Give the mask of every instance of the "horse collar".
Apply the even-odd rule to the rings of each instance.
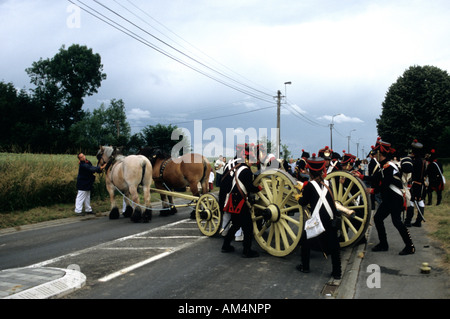
[[[163,173],[168,163],[172,161],[172,158],[170,158],[166,160],[161,164],[160,169],[160,173],[159,177],[162,182],[163,180]]]

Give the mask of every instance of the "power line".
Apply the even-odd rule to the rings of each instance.
[[[309,124],[318,127],[327,127],[327,125],[322,124],[315,121],[309,118],[297,110],[293,105],[286,101],[286,103],[284,104],[282,104],[284,108],[291,112],[291,114],[303,121],[304,121]]]
[[[163,24],[149,14],[145,11],[140,8],[131,1],[126,0],[139,11],[143,13],[143,14],[151,19],[166,30],[182,41],[205,57],[209,59],[215,63],[241,78],[255,85],[263,87],[244,76],[231,69],[225,65],[215,59],[188,41],[183,38]],[[148,25],[157,31],[170,40],[174,42],[183,48],[189,50],[181,44],[153,26],[149,23],[137,15],[137,14],[132,12],[116,1],[118,0],[114,0],[114,1]],[[263,89],[269,92],[271,91],[266,88]],[[263,94],[268,95],[267,93],[261,91]],[[190,52],[194,55],[195,53]]]
[[[260,100],[271,103],[275,102],[259,95],[263,93],[266,97],[271,95],[234,79],[227,75],[208,66],[204,63],[192,57],[164,41],[147,31],[117,12],[96,0],[93,0],[102,7],[141,31],[162,43],[171,49],[210,71],[215,73],[216,76],[211,75],[205,71],[198,68],[162,49],[123,25],[90,6],[79,0],[78,1],[82,6],[78,5],[72,0],[67,1],[79,6],[83,10],[101,21],[111,26],[125,34],[147,46],[169,58],[215,81],[235,90]],[[228,81],[234,82],[234,84],[229,83]]]

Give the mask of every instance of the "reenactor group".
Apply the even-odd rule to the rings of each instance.
[[[372,208],[377,207],[374,217],[374,221],[378,235],[379,243],[371,249],[375,251],[387,251],[389,247],[384,221],[389,214],[405,245],[398,255],[414,254],[415,249],[408,227],[414,226],[420,227],[425,218],[425,199],[428,194],[428,204],[430,206],[433,192],[437,192],[437,206],[441,201],[445,182],[442,166],[438,161],[434,149],[428,154],[424,154],[424,146],[415,139],[411,144],[411,149],[401,159],[391,144],[378,138],[368,155],[369,160],[362,161],[352,154],[343,152],[343,156],[326,146],[311,155],[303,149],[301,158],[297,160],[294,170],[284,166],[288,172],[301,183],[301,191],[297,201],[303,206],[310,206],[310,212],[317,211],[324,229],[323,233],[315,238],[309,239],[303,231],[301,242],[301,264],[296,267],[301,272],[309,273],[309,252],[312,240],[321,241],[320,248],[331,256],[332,268],[332,277],[341,278],[340,254],[339,240],[337,234],[337,226],[334,220],[341,214],[336,208],[328,182],[324,179],[327,174],[336,171],[346,171],[359,178],[365,183],[371,195]],[[251,249],[252,233],[250,210],[252,194],[262,190],[252,185],[254,173],[250,169],[251,163],[257,163],[259,172],[269,168],[280,168],[284,165],[278,161],[273,154],[268,154],[260,146],[238,145],[235,158],[229,161],[224,170],[219,196],[219,205],[225,214],[230,213],[232,228],[224,224],[223,231],[224,241],[221,252],[230,252],[235,250],[231,244],[235,232],[242,227],[244,234],[244,257],[257,257],[258,253]],[[412,221],[417,210],[416,219]]]

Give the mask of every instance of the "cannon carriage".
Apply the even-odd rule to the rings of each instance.
[[[272,169],[262,172],[254,181],[255,186],[262,186],[262,190],[256,194],[251,212],[252,216],[254,238],[261,248],[273,256],[283,257],[292,253],[299,243],[304,227],[304,222],[311,216],[309,209],[298,204],[296,197],[300,192],[298,181],[283,170]],[[337,207],[341,214],[338,220],[340,246],[345,247],[357,244],[365,235],[371,218],[371,206],[370,197],[366,190],[366,185],[359,179],[346,171],[338,171],[327,175],[326,180],[330,180],[330,187]],[[216,196],[212,194],[205,194],[195,200],[195,216],[200,231],[207,236],[213,236],[218,233],[222,225],[222,215]],[[181,196],[193,199],[188,195],[171,194],[175,196]]]

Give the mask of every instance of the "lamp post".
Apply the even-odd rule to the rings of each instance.
[[[334,115],[333,114],[331,122],[329,126],[330,126],[330,146],[332,150],[333,148],[332,132],[334,124],[334,122],[333,124],[334,118],[335,117],[341,115],[341,113],[339,113]]]
[[[286,85],[291,85],[292,83],[293,82],[289,81],[284,83],[285,87],[285,101],[287,104],[287,92]]]

